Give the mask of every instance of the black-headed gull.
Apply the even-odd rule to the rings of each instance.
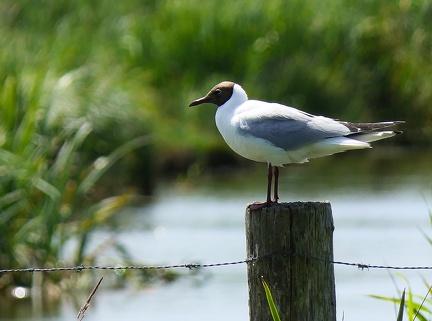
[[[327,117],[313,115],[285,105],[255,100],[249,100],[247,95],[241,86],[229,81],[224,81],[213,87],[207,95],[192,102],[189,107],[207,103],[218,105],[215,118],[217,127],[229,147],[241,156],[254,161],[268,163],[268,178],[267,199],[263,206],[278,202],[278,182],[279,172],[278,167],[291,163],[305,163],[311,158],[315,158],[355,149],[371,148],[370,142],[391,137],[402,132],[382,129],[405,122],[401,121],[389,121],[373,123],[353,123],[335,120]],[[274,197],[271,201],[272,166],[274,166]]]

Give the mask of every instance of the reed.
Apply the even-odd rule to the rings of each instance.
[[[30,267],[45,267],[56,266],[59,260],[65,259],[72,264],[83,264],[87,247],[88,235],[131,201],[133,195],[126,193],[108,197],[99,197],[94,191],[102,176],[122,157],[150,143],[150,136],[146,135],[125,142],[108,155],[91,160],[83,147],[95,129],[89,117],[65,119],[56,110],[59,106],[54,103],[41,107],[43,85],[46,80],[38,77],[26,82],[20,74],[16,73],[3,79],[0,89],[2,119],[0,137],[0,265],[5,268]],[[79,240],[78,249],[76,255],[64,255],[64,245],[72,239]],[[31,281],[27,275],[14,275],[12,283],[29,285]]]

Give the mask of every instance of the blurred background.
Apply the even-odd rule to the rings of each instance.
[[[206,94],[217,82],[230,80],[241,84],[251,98],[282,103],[313,113],[353,122],[404,120],[403,135],[375,144],[374,150],[358,151],[315,160],[308,164],[287,166],[281,173],[281,201],[331,200],[335,219],[335,259],[367,264],[432,265],[428,240],[431,210],[432,78],[432,3],[425,0],[358,1],[278,0],[199,1],[195,0],[52,1],[2,0],[0,6],[0,269],[81,265],[180,264],[187,262],[215,263],[245,259],[244,210],[247,203],[265,198],[266,166],[241,159],[225,145],[214,124],[215,106],[187,107],[191,101]],[[151,318],[157,320],[187,319],[248,320],[246,265],[213,269],[110,272],[0,273],[0,320],[72,320],[101,274],[106,278],[86,317],[98,320]],[[366,271],[336,267],[336,285],[339,319],[364,320],[364,311],[370,312],[370,319],[394,318],[393,304],[368,297],[369,293],[398,298],[404,286],[423,297],[427,292],[428,274]]]

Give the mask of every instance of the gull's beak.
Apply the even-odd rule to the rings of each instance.
[[[210,97],[207,96],[200,98],[190,103],[189,107],[191,107],[206,103],[212,103],[213,101],[214,100]]]

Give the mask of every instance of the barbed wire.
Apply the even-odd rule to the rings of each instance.
[[[80,272],[86,270],[160,270],[185,268],[191,270],[202,268],[220,267],[234,265],[247,264],[255,262],[266,257],[281,256],[289,257],[290,256],[299,256],[305,258],[319,261],[330,264],[356,267],[361,270],[379,269],[396,270],[432,270],[432,266],[402,266],[380,265],[374,265],[368,264],[347,262],[330,260],[313,256],[295,253],[272,253],[256,257],[251,257],[244,260],[226,262],[205,264],[195,263],[191,263],[167,265],[135,265],[123,266],[119,265],[115,266],[98,266],[100,265],[87,266],[83,265],[66,267],[34,268],[1,269],[0,270],[0,274],[5,273],[22,273],[45,272],[50,272],[71,271]]]
[[[32,268],[10,269],[0,269],[0,273],[29,272],[48,272],[69,271],[73,271],[80,272],[86,270],[160,270],[169,269],[186,268],[190,270],[201,268],[213,267],[222,266],[243,264],[249,262],[249,260],[243,260],[239,261],[218,263],[207,264],[189,263],[173,265],[143,265],[137,266],[133,265],[127,266],[119,266],[121,265],[113,266],[86,266],[82,265],[70,267],[63,267],[41,268]]]

